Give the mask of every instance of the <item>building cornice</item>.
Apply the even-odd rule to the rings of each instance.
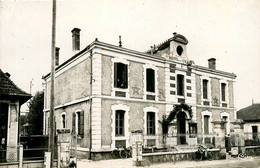
[[[188,63],[174,60],[170,60],[163,57],[152,55],[146,53],[133,50],[121,47],[103,42],[96,40],[89,45],[85,48],[74,55],[66,61],[54,69],[57,71],[57,72],[65,68],[65,67],[73,62],[83,55],[84,55],[94,48],[101,48],[99,49],[110,51],[140,58],[145,59],[147,59],[151,61],[156,61],[162,63],[172,63],[186,65],[195,70],[199,72],[203,72],[207,73],[226,77],[234,79],[236,78],[236,75],[233,73],[224,72],[224,71],[210,69],[206,67],[204,67],[197,65],[191,65]],[[42,79],[47,79],[51,76],[49,72],[48,74],[42,77]]]

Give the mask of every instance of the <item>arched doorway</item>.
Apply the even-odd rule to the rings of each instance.
[[[182,111],[181,111],[177,113],[177,124],[178,140],[178,144],[187,144],[186,135],[187,125],[186,121],[187,117],[186,118],[186,113]]]

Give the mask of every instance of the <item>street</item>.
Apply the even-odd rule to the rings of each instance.
[[[149,166],[149,167],[154,168],[162,168],[160,167],[167,168],[218,168],[223,168],[227,167],[236,168],[260,168],[260,157],[248,157],[246,158],[231,158],[224,160],[203,161],[195,162],[197,161],[186,161],[173,163],[155,164]],[[130,158],[128,159],[124,159],[108,160],[96,161],[82,160],[78,160],[78,168],[107,168],[113,167],[114,168],[127,168],[136,167],[132,165],[132,159]]]

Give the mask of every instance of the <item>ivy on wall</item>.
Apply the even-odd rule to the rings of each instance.
[[[192,110],[191,106],[186,105],[188,104],[182,103],[178,105],[175,105],[173,109],[168,116],[167,118],[164,114],[162,121],[161,120],[162,127],[162,131],[164,135],[168,133],[168,129],[170,122],[176,118],[178,112],[183,111],[187,111],[192,119],[193,113],[192,115]]]

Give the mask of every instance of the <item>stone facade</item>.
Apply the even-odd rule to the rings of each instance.
[[[161,121],[165,115],[169,115],[175,105],[182,103],[189,105],[192,109],[192,117],[185,110],[181,118],[175,118],[176,126],[173,131],[177,133],[172,137],[174,145],[183,144],[196,144],[204,141],[202,136],[189,137],[189,133],[202,134],[206,120],[209,133],[213,132],[213,127],[211,121],[225,119],[228,126],[230,121],[234,119],[234,84],[236,76],[234,74],[195,65],[193,61],[189,59],[186,51],[188,40],[182,35],[176,34],[171,38],[146,53],[124,48],[101,42],[96,40],[88,46],[61,65],[56,68],[55,85],[55,120],[57,129],[63,127],[71,129],[78,135],[78,150],[82,151],[101,152],[110,151],[119,145],[130,146],[130,132],[133,130],[142,130],[144,133],[144,146],[154,145],[159,147],[163,146]],[[49,98],[50,82],[50,73],[43,78],[46,82],[45,96],[45,134],[48,133]],[[180,134],[185,134],[181,141],[177,136]],[[193,123],[192,129],[189,125]],[[204,116],[210,117],[205,119]],[[84,128],[83,132],[80,130]]]

